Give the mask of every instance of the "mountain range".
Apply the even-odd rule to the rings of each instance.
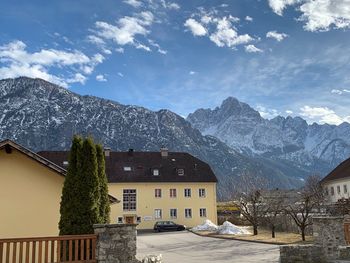
[[[350,125],[345,123],[338,126],[313,124],[309,126],[303,118],[279,117],[269,120],[262,118],[259,113],[246,104],[234,98],[227,98],[221,106],[214,109],[200,109],[189,115],[186,119],[168,110],[152,111],[143,107],[126,105],[113,101],[90,96],[83,96],[43,80],[20,77],[22,78],[0,80],[0,139],[12,139],[34,151],[49,150],[69,150],[72,134],[91,135],[99,142],[113,150],[125,151],[130,148],[141,151],[155,151],[165,146],[171,151],[183,151],[188,152],[209,163],[218,178],[218,198],[222,200],[230,198],[235,190],[242,175],[251,174],[258,178],[264,178],[271,187],[287,188],[300,187],[307,176],[313,173],[325,174],[350,155]]]

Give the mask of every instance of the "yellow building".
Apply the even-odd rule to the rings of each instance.
[[[152,229],[156,221],[171,221],[191,227],[203,223],[205,219],[209,219],[213,222],[217,224],[216,198],[216,184],[217,180],[213,172],[208,164],[187,153],[177,152],[168,152],[165,148],[158,152],[134,152],[132,149],[127,152],[113,152],[105,149],[106,171],[109,183],[109,194],[123,201],[111,207],[111,223],[138,223],[138,229]],[[58,165],[67,165],[68,156],[68,152],[58,151],[47,151],[38,153]]]
[[[0,228],[0,238],[25,237],[46,236],[58,234],[58,226],[60,202],[65,170],[35,153],[11,141],[7,140],[0,143]]]

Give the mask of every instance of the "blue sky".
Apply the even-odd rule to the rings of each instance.
[[[264,117],[271,118],[277,115],[301,116],[311,122],[338,124],[344,121],[350,121],[350,6],[350,0],[269,0],[197,1],[162,0],[47,1],[39,0],[25,1],[1,0],[0,5],[0,78],[23,76],[38,77],[61,85],[80,94],[87,94],[110,99],[125,104],[139,105],[154,110],[166,108],[184,116],[199,108],[212,108],[218,106],[227,96],[233,96],[259,110]]]

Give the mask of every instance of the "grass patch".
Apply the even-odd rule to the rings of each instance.
[[[280,244],[313,244],[313,236],[306,236],[306,240],[304,243],[301,239],[301,235],[293,233],[285,232],[276,232],[276,237],[274,238],[271,237],[271,230],[264,228],[259,229],[259,234],[255,236],[251,234],[252,235],[219,235],[213,232],[203,231],[198,231],[194,233],[203,236],[212,237],[216,237],[228,239],[250,241]],[[252,226],[247,229],[252,232],[253,232]]]

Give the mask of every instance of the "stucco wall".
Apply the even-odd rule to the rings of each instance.
[[[125,183],[121,184],[115,183],[113,184],[109,184],[109,193],[112,195],[117,197],[122,202],[111,206],[111,223],[116,223],[118,218],[119,217],[125,215],[133,215],[141,217],[141,222],[137,228],[140,229],[152,229],[156,221],[167,220],[173,221],[176,223],[183,224],[188,227],[192,227],[202,223],[205,219],[209,219],[216,224],[217,222],[216,199],[216,183]],[[123,189],[137,189],[137,211],[123,211]],[[162,219],[154,219],[154,209],[162,209]],[[170,208],[177,208],[177,219],[170,218]],[[170,198],[170,188],[177,188],[177,198]],[[185,208],[192,208],[192,218],[185,218]],[[207,212],[207,218],[200,217],[199,210],[201,208],[206,208]],[[184,188],[191,188],[192,194],[190,198],[184,196]],[[162,198],[155,198],[155,188],[162,189]],[[199,197],[199,188],[206,188],[206,197]]]
[[[328,189],[328,193],[327,197],[328,201],[333,203],[342,198],[350,198],[350,177],[342,179],[336,180],[335,180],[324,183],[323,187]],[[344,185],[347,185],[347,193],[344,193]],[[334,195],[331,194],[331,187],[333,187],[334,191]],[[337,186],[340,186],[340,193],[338,193],[337,188]]]
[[[28,237],[58,235],[58,225],[60,200],[64,177],[53,171],[27,156],[14,149],[11,154],[7,154],[4,150],[0,150],[0,209],[1,213],[0,220],[0,238],[13,237]]]

